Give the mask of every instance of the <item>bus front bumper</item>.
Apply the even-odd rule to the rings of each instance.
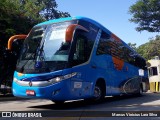
[[[70,99],[69,96],[67,96],[69,93],[69,88],[68,83],[67,81],[69,80],[65,80],[48,86],[40,87],[32,86],[30,85],[26,86],[22,86],[17,83],[18,82],[13,81],[12,88],[13,95],[18,97],[29,98],[40,98],[54,100],[65,100]],[[34,84],[32,83],[27,83],[30,84]]]

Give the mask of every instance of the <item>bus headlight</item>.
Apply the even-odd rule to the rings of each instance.
[[[18,79],[14,77],[13,80],[15,82],[19,81],[18,80]]]
[[[71,78],[77,75],[77,73],[76,72],[62,76],[56,77],[49,80],[49,82],[51,82],[53,84],[61,81],[67,79]]]

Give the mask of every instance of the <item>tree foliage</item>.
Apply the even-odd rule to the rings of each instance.
[[[130,20],[130,21],[135,23],[139,25],[138,26],[136,29],[137,31],[141,31],[146,30],[150,32],[160,32],[160,0],[138,0],[135,4],[130,7],[129,12],[133,15],[131,19]]]
[[[43,14],[41,14],[46,20],[58,18],[65,17],[67,17],[71,15],[67,12],[63,12],[56,9],[58,6],[55,0],[39,0],[45,4],[45,8],[40,12]]]
[[[57,6],[58,6],[55,0],[0,0],[0,47],[0,85],[1,85],[2,80],[8,79],[6,77],[8,76],[12,78],[13,70],[14,72],[17,56],[16,51],[14,51],[14,50],[18,50],[17,48],[13,50],[12,52],[6,51],[6,48],[9,37],[16,34],[28,34],[30,30],[34,25],[38,23],[46,20],[59,18],[62,17],[67,17],[71,15],[67,12],[62,12],[58,10],[57,11]]]
[[[158,34],[155,38],[151,38],[150,41],[140,46],[136,49],[138,53],[148,60],[154,58],[155,56],[159,56],[160,58],[160,37]]]
[[[51,19],[55,19],[57,18],[70,16],[71,15],[67,12],[62,12],[56,9],[58,5],[57,4],[55,0],[0,0],[0,29],[0,53],[4,50],[7,45],[8,40],[10,36],[17,34],[28,34],[31,28],[36,24],[43,21]]]
[[[46,20],[53,19],[57,18],[70,16],[70,14],[66,12],[63,12],[59,11],[56,9],[58,5],[57,5],[55,0],[15,0],[1,0],[0,3],[0,29],[0,40],[6,43],[8,39],[11,35],[25,33],[23,34],[27,34],[33,26],[34,25],[39,22]]]
[[[136,43],[128,43],[129,46],[136,51],[137,47],[136,49]]]

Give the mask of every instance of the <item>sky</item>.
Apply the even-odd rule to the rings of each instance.
[[[137,0],[56,0],[58,6],[57,10],[70,13],[71,16],[82,16],[90,18],[98,22],[115,34],[125,42],[128,43],[136,43],[137,45],[138,46],[143,44],[149,41],[149,37],[150,38],[156,37],[155,36],[160,33],[153,33],[145,31],[139,32],[138,33],[135,29],[136,26],[137,28],[137,24],[133,23],[132,23],[128,20],[133,16],[127,11],[129,11],[129,7],[134,4]]]

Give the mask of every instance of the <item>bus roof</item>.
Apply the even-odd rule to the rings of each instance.
[[[55,19],[51,20],[40,23],[35,26],[37,26],[46,25],[56,23],[68,21],[73,20],[84,20],[89,22],[95,25],[100,28],[104,31],[108,33],[109,35],[114,34],[102,25],[96,21],[92,19],[85,17],[80,16],[76,16],[74,17],[70,17]],[[123,45],[124,43],[126,47],[135,53],[140,57],[144,59],[142,56],[141,56],[129,46],[121,39],[118,37],[116,38],[119,38],[123,43]],[[114,35],[116,36],[115,33]]]
[[[107,33],[111,34],[111,31],[110,31],[103,26],[99,23],[89,18],[80,16],[76,16],[74,17],[70,17],[55,19],[51,20],[40,23],[35,26],[37,26],[50,24],[55,23],[68,21],[73,20],[84,20],[89,22],[97,26],[98,27],[100,27],[103,31],[104,29]]]

